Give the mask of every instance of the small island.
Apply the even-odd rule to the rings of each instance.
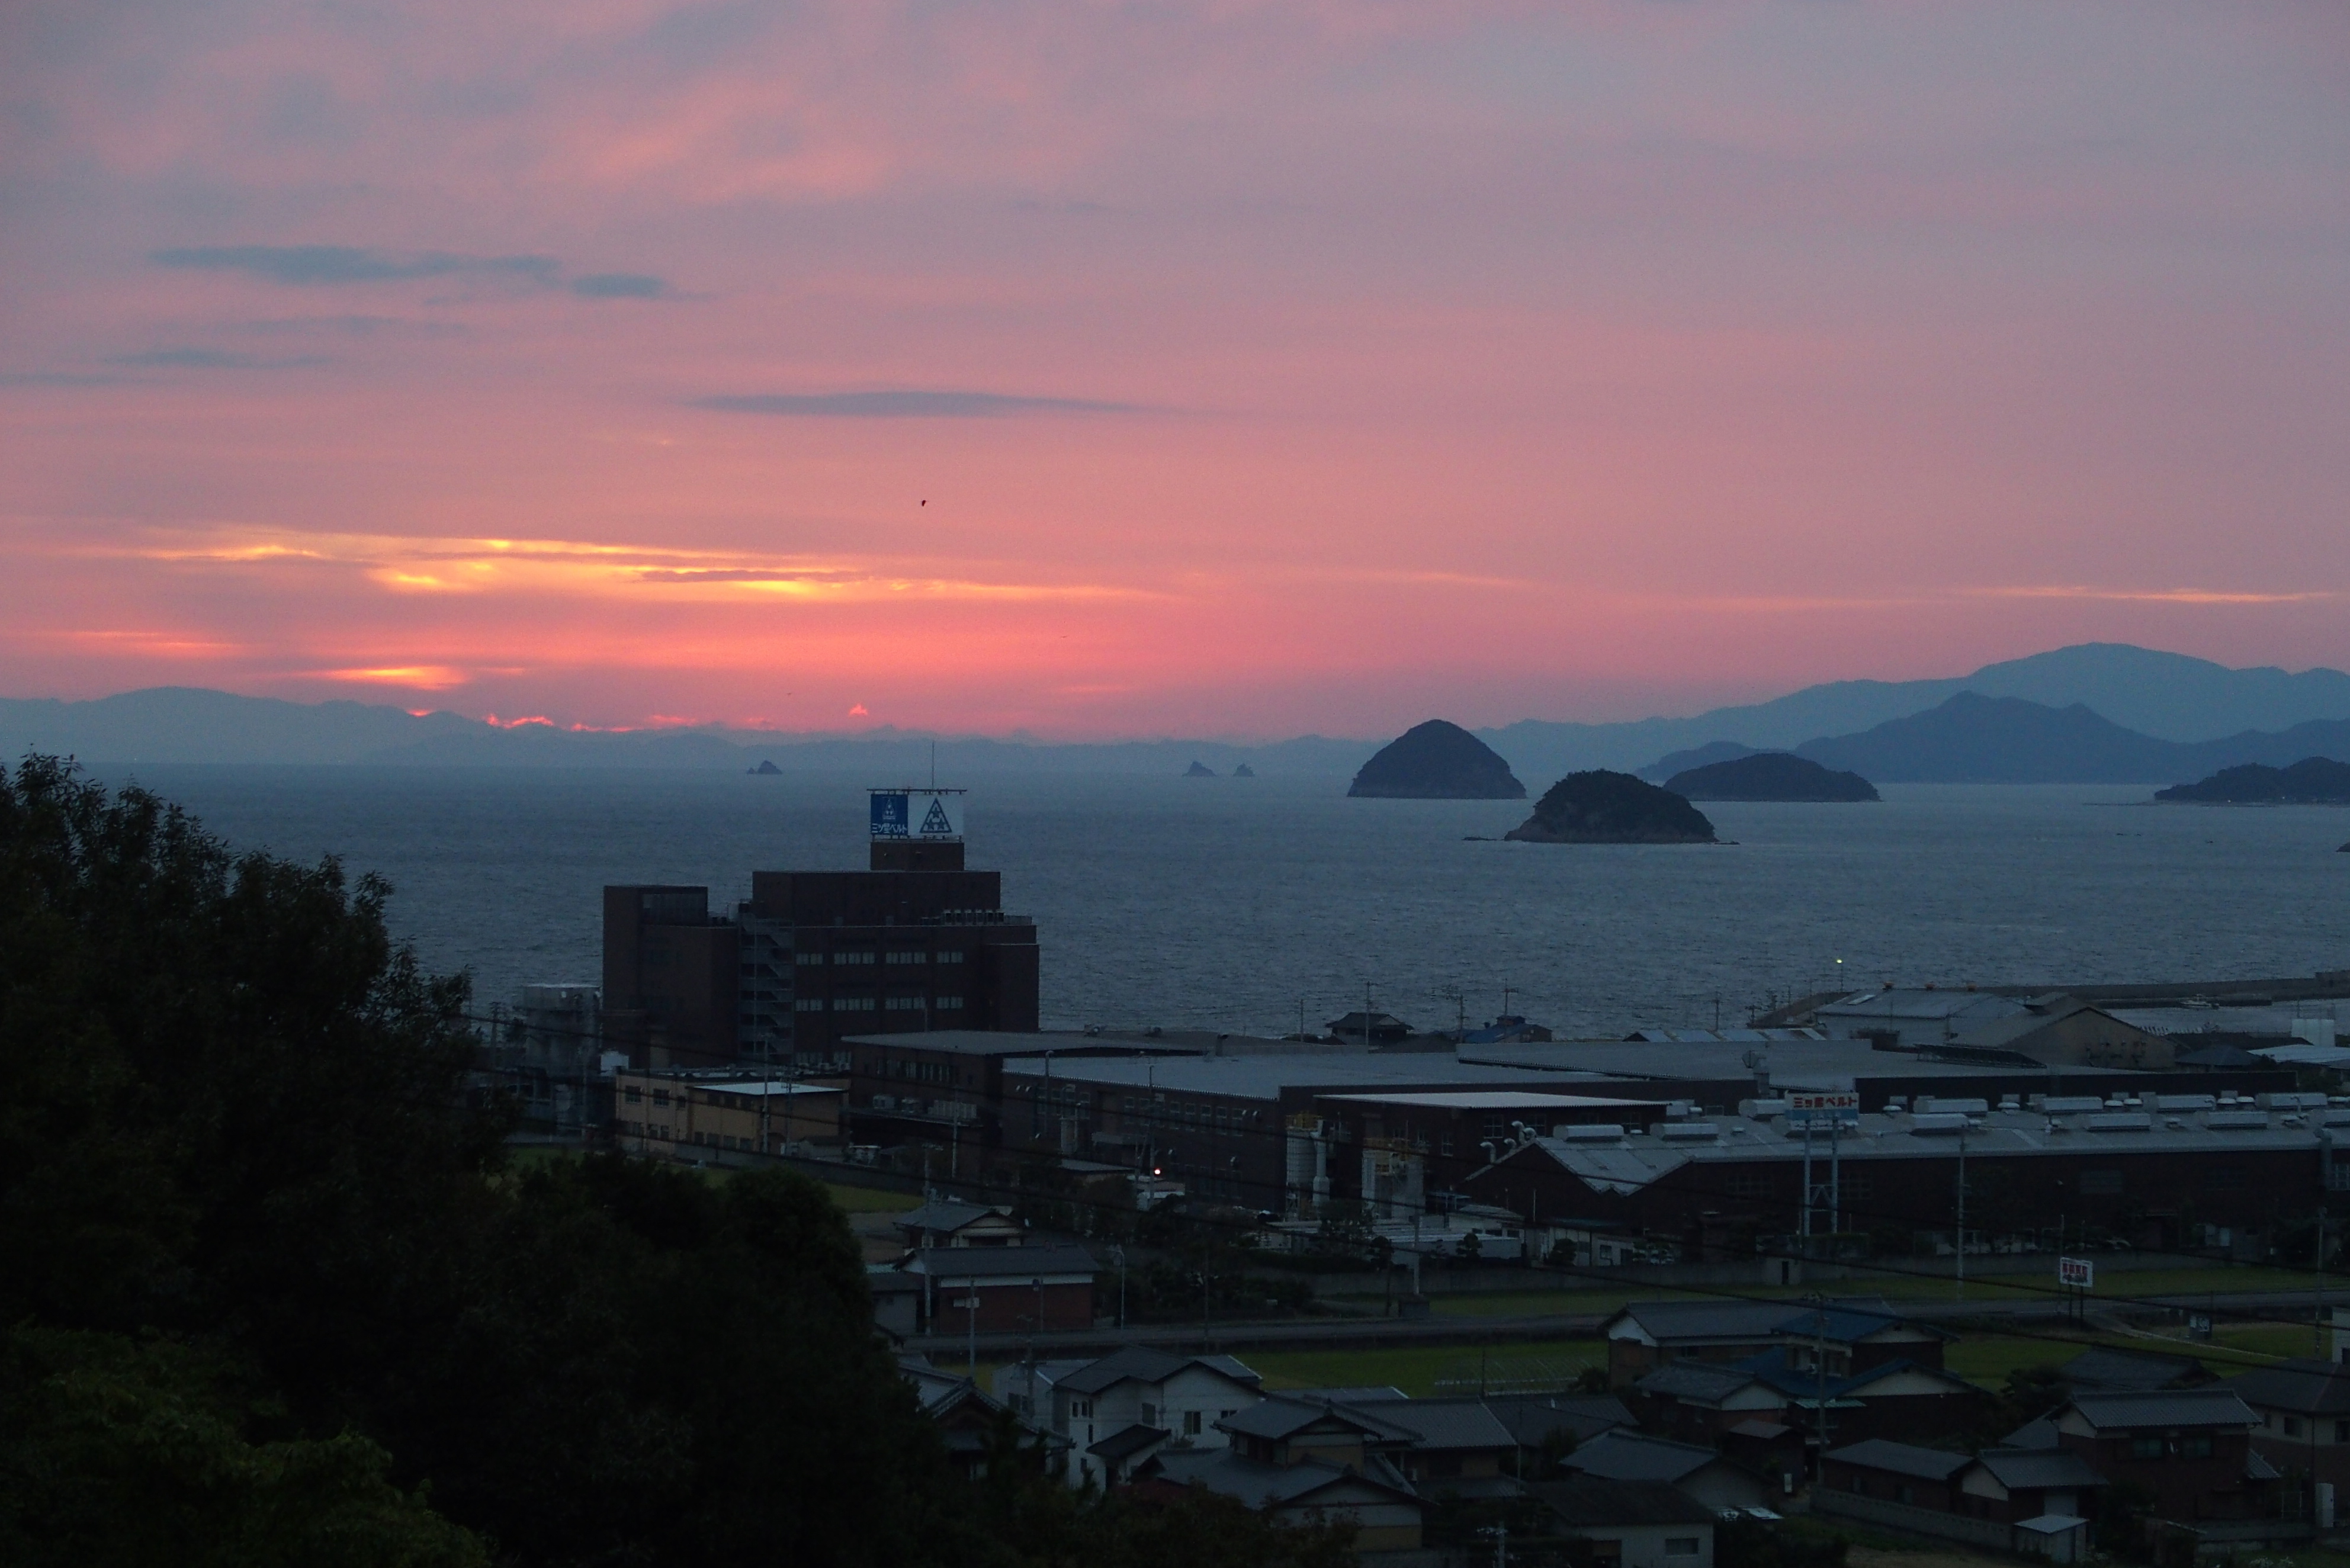
[[[1193,760],[1186,770],[1183,776],[1192,778],[1213,777],[1217,776],[1212,770],[1208,768],[1199,761]]]
[[[1856,773],[1834,771],[1792,753],[1757,753],[1675,773],[1662,787],[1690,801],[1817,803],[1876,802],[1881,798],[1873,784]]]
[[[1524,799],[1527,792],[1503,758],[1461,727],[1441,720],[1432,720],[1416,726],[1378,752],[1357,773],[1347,793],[1350,797],[1415,799]]]
[[[781,771],[771,759],[764,759],[746,771],[751,774],[756,776],[773,776],[780,774]]]
[[[1236,779],[1252,779],[1256,776],[1252,767],[1244,762],[1237,765],[1232,776]]]
[[[1596,770],[1567,774],[1543,795],[1528,820],[1504,836],[1507,840],[1539,843],[1649,844],[1717,843],[1713,824],[1683,796],[1625,773]]]
[[[2174,803],[2238,805],[2350,805],[2350,765],[2324,757],[2309,757],[2281,769],[2255,763],[2225,768],[2202,780],[2157,791],[2155,800]]]

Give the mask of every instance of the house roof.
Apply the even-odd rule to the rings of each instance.
[[[2220,1386],[2234,1391],[2246,1404],[2259,1407],[2322,1416],[2350,1414],[2350,1366],[2294,1357],[2277,1365],[2261,1367],[2226,1380]]]
[[[1952,1392],[1979,1392],[1973,1386],[1952,1373],[1929,1367],[1905,1357],[1889,1360],[1846,1376],[1821,1378],[1816,1372],[1796,1368],[1788,1362],[1784,1347],[1776,1347],[1731,1364],[1799,1404],[1815,1403],[1824,1397],[1830,1401],[1867,1398],[1873,1386],[1899,1376],[1913,1376],[1941,1383]]]
[[[1149,1461],[1161,1478],[1178,1486],[1196,1484],[1258,1509],[1306,1503],[1316,1494],[1348,1483],[1373,1489],[1415,1503],[1420,1501],[1407,1482],[1388,1466],[1374,1459],[1358,1473],[1315,1459],[1286,1466],[1249,1460],[1229,1449],[1168,1450]]]
[[[1158,1385],[1195,1365],[1253,1388],[1260,1381],[1258,1374],[1231,1356],[1181,1356],[1143,1346],[1128,1345],[1060,1376],[1056,1386],[1082,1394],[1097,1394],[1127,1380]]]
[[[1090,1446],[1087,1451],[1110,1463],[1118,1463],[1168,1438],[1170,1434],[1165,1429],[1141,1424],[1133,1424]]]
[[[1731,1365],[1679,1360],[1639,1378],[1635,1386],[1643,1393],[1702,1403],[1718,1402],[1757,1382],[1756,1373]]]
[[[1409,1398],[1403,1391],[1392,1386],[1347,1386],[1296,1388],[1282,1390],[1281,1397],[1295,1399],[1305,1399],[1327,1403],[1347,1404],[1381,1403]]]
[[[1918,1447],[1881,1438],[1870,1438],[1827,1453],[1826,1460],[1936,1481],[1944,1481],[1973,1461],[1969,1454]]]
[[[1553,1395],[1486,1399],[1486,1407],[1509,1429],[1521,1448],[1538,1448],[1555,1432],[1564,1431],[1575,1442],[1583,1442],[1610,1428],[1637,1427],[1636,1419],[1621,1400],[1612,1396],[1576,1396]]]
[[[1100,1265],[1085,1248],[1065,1244],[994,1247],[918,1248],[907,1267],[912,1272],[928,1274],[937,1281],[960,1280],[1003,1282],[1080,1275],[1088,1278],[1100,1272]]]
[[[1579,1447],[1561,1461],[1563,1468],[1608,1480],[1675,1482],[1716,1461],[1719,1456],[1711,1449],[1616,1429],[1606,1432]]]
[[[1372,1407],[1379,1418],[1392,1426],[1403,1428],[1417,1437],[1416,1448],[1422,1451],[1477,1450],[1515,1448],[1515,1439],[1510,1428],[1479,1399],[1412,1399],[1398,1402],[1379,1402]]]
[[[1687,1497],[1665,1481],[1627,1480],[1586,1474],[1559,1482],[1548,1483],[1528,1489],[1569,1529],[1665,1524],[1711,1524],[1716,1512]]]
[[[1956,1341],[1958,1334],[1929,1324],[1903,1319],[1888,1310],[1874,1310],[1883,1304],[1830,1303],[1820,1309],[1806,1308],[1778,1325],[1776,1332],[1783,1335],[1819,1338],[1840,1344],[1855,1344],[1888,1330],[1901,1329],[1914,1335]]]
[[[1816,1311],[1782,1303],[1731,1301],[1631,1302],[1607,1321],[1603,1332],[1627,1318],[1660,1344],[1699,1344],[1766,1339],[1783,1334],[1814,1334],[1818,1327]],[[1853,1298],[1826,1303],[1826,1336],[1845,1344],[1905,1322],[1882,1298]]]
[[[2260,1419],[2232,1388],[2223,1386],[2198,1389],[2113,1393],[2078,1393],[2069,1406],[2099,1431],[2148,1428],[2219,1427],[2254,1427]]]
[[[1232,1434],[1274,1440],[1284,1439],[1325,1421],[1336,1421],[1381,1441],[1409,1443],[1418,1439],[1418,1432],[1387,1417],[1388,1413],[1401,1407],[1399,1402],[1383,1402],[1372,1407],[1351,1407],[1295,1398],[1285,1393],[1266,1398],[1215,1423],[1218,1428]]]
[[[2193,1356],[2095,1346],[2063,1365],[2063,1376],[2077,1389],[2100,1392],[2165,1390],[2210,1380],[2201,1363]]]
[[[2106,1486],[2108,1480],[2079,1456],[2066,1449],[2036,1450],[1991,1449],[1981,1451],[1977,1459],[2001,1485],[2011,1490],[2042,1489],[2085,1489]]]
[[[2001,1448],[2010,1450],[2048,1450],[2061,1448],[2061,1439],[2054,1420],[2047,1417],[2041,1417],[2022,1425],[2002,1438]]]
[[[983,1219],[994,1218],[1009,1220],[1009,1217],[992,1208],[951,1199],[932,1199],[898,1216],[893,1223],[900,1230],[953,1232]]]

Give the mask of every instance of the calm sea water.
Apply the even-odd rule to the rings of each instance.
[[[1158,1024],[1269,1033],[1327,1021],[1365,997],[1425,1028],[1452,1023],[1460,992],[1472,1023],[1501,1011],[1506,986],[1516,1009],[1561,1029],[1614,1034],[1636,1025],[1735,1023],[1767,997],[1849,981],[2024,983],[2293,974],[2350,965],[2349,810],[2154,807],[2143,787],[1890,786],[1879,805],[1707,805],[1725,846],[1566,846],[1476,842],[1523,819],[1524,804],[1349,801],[1343,779],[1196,780],[1104,775],[974,779],[967,825],[972,865],[1003,871],[1006,905],[1040,923],[1045,1026]],[[818,774],[149,766],[138,780],[186,805],[231,841],[306,859],[330,852],[393,883],[392,923],[436,970],[471,969],[483,1002],[507,998],[525,981],[598,978],[601,886],[612,882],[707,883],[719,908],[747,896],[752,869],[861,867],[867,778]]]

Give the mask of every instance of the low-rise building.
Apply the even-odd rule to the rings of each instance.
[[[1030,1233],[1006,1209],[962,1202],[950,1199],[932,1199],[897,1217],[893,1224],[910,1249],[931,1247],[1020,1246],[1030,1241]]]
[[[2220,1385],[2242,1400],[2258,1419],[2249,1437],[2251,1449],[2279,1471],[2298,1471],[2339,1488],[2350,1484],[2350,1364],[2297,1358],[2236,1376]]]
[[[1054,1332],[1093,1327],[1097,1261],[1083,1248],[1070,1243],[1015,1247],[920,1248],[901,1266],[925,1281],[924,1320],[931,1333],[938,1334]]]
[[[1681,1301],[1629,1303],[1603,1324],[1611,1386],[1624,1389],[1658,1368],[1681,1362],[1737,1363],[1766,1351],[1788,1350],[1796,1367],[1809,1369],[1814,1350],[1825,1350],[1828,1374],[1838,1377],[1898,1359],[1939,1369],[1950,1334],[1905,1318],[1879,1297],[1831,1301],[1821,1310],[1783,1303],[1733,1301]]]
[[[1102,1358],[1026,1361],[998,1369],[993,1389],[1010,1407],[1067,1441],[1065,1478],[1075,1485],[1092,1480],[1111,1485],[1127,1479],[1163,1446],[1179,1450],[1223,1448],[1229,1440],[1224,1422],[1256,1404],[1262,1398],[1259,1376],[1243,1362],[1225,1355],[1184,1356],[1128,1345]]]
[[[836,1084],[744,1076],[725,1071],[668,1071],[624,1068],[614,1075],[613,1136],[626,1152],[701,1159],[712,1150],[755,1154],[781,1154],[806,1145],[837,1145],[841,1139],[843,1089]]]
[[[2261,1518],[2268,1510],[2279,1470],[2251,1446],[2261,1419],[2233,1389],[2223,1385],[2197,1389],[2134,1393],[2077,1394],[2051,1421],[2059,1443],[2113,1483],[2130,1482],[2145,1490],[2158,1517],[2187,1524],[2209,1521]]]
[[[1717,1511],[1694,1501],[1669,1484],[1651,1481],[1626,1481],[1583,1474],[1565,1481],[1544,1484],[1534,1490],[1554,1518],[1561,1533],[1588,1542],[1594,1568],[1712,1568]]]
[[[1711,1509],[1746,1509],[1764,1505],[1768,1490],[1762,1478],[1726,1459],[1712,1448],[1673,1441],[1619,1429],[1608,1431],[1571,1452],[1561,1460],[1562,1470],[1613,1480],[1659,1482],[1673,1487],[1693,1501]]]

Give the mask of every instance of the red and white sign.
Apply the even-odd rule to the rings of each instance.
[[[2094,1263],[2093,1260],[2059,1257],[2058,1272],[2060,1285],[2086,1291],[2094,1288]]]

